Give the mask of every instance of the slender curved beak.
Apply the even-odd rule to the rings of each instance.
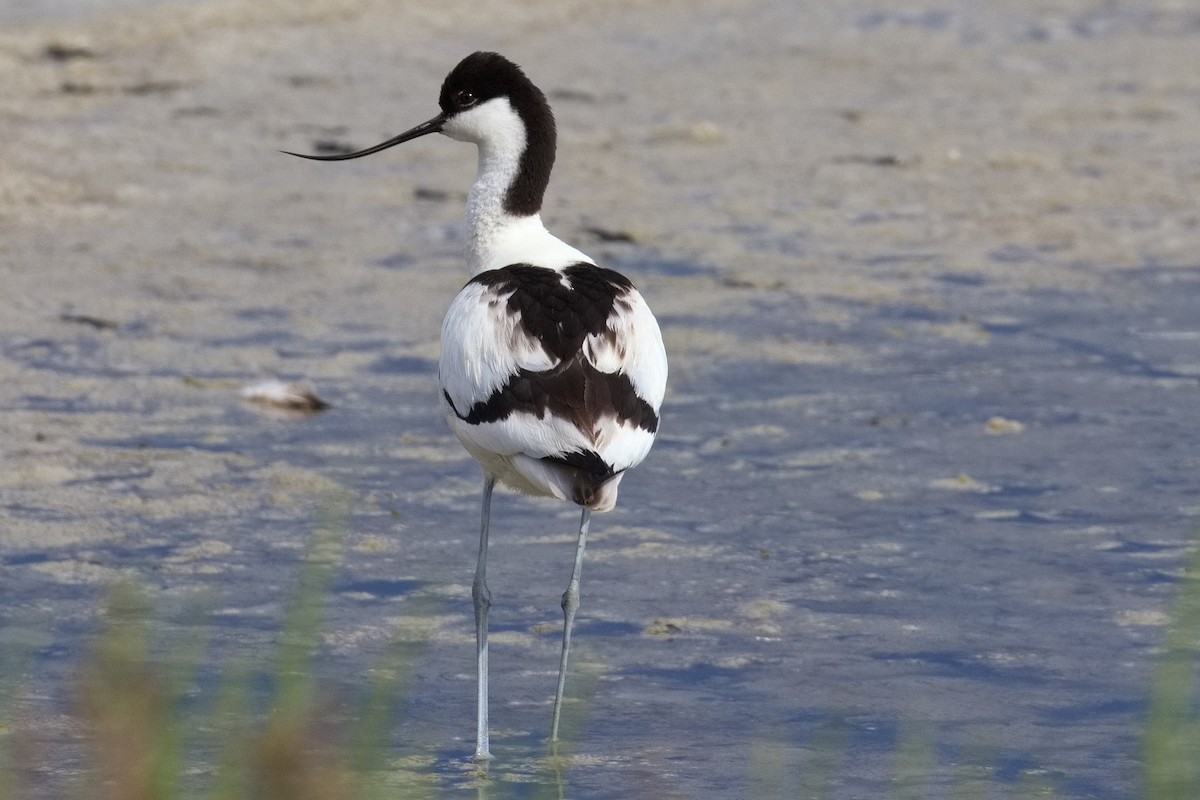
[[[283,153],[312,160],[325,161],[337,161],[353,159],[373,154],[404,142],[430,134],[440,132],[446,120],[446,114],[439,114],[438,116],[375,146],[359,151],[350,153],[327,155],[313,155],[284,151]]]

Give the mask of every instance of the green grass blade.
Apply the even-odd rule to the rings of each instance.
[[[1196,545],[1187,561],[1165,636],[1165,651],[1153,676],[1142,743],[1143,783],[1145,800],[1171,800],[1200,797],[1200,719],[1196,711],[1198,638],[1200,636],[1200,545]]]
[[[928,784],[936,763],[936,729],[931,726],[907,726],[901,728],[898,738],[894,770],[892,798],[896,800],[924,800],[928,795]]]
[[[348,496],[343,495],[330,498],[322,507],[320,523],[314,532],[312,542],[305,556],[297,586],[286,612],[278,648],[275,671],[275,691],[272,699],[273,713],[281,715],[294,714],[304,716],[312,706],[314,689],[311,662],[318,648],[323,615],[328,589],[341,558],[341,550],[349,515]]]

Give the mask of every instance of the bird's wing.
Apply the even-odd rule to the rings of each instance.
[[[469,448],[504,456],[524,455],[536,458],[562,458],[575,454],[595,453],[616,473],[643,460],[654,438],[666,383],[666,358],[658,325],[641,295],[620,274],[585,264],[558,271],[519,264],[479,274],[454,298],[443,325],[440,380],[456,432]]]

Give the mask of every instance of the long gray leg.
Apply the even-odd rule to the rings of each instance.
[[[567,588],[562,597],[562,607],[564,614],[564,628],[558,682],[554,704],[550,740],[557,741],[558,737],[561,707],[563,698],[572,629],[576,612],[579,606],[579,597],[580,579],[587,535],[590,523],[591,509],[583,508],[581,518],[575,559],[572,575]]]
[[[490,760],[488,702],[488,613],[491,603],[491,595],[486,583],[486,567],[491,499],[495,481],[495,477],[485,476],[482,506],[479,551],[472,589],[476,625],[477,647],[477,729],[475,761]]]

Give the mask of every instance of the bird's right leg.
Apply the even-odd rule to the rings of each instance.
[[[476,626],[477,648],[477,730],[475,760],[480,761],[491,759],[489,743],[488,693],[488,613],[491,603],[491,595],[486,583],[486,567],[491,500],[496,478],[485,476],[481,518],[480,541],[476,569],[472,589]]]
[[[564,614],[564,624],[558,683],[553,705],[550,741],[557,742],[572,632],[575,617],[579,604],[580,579],[586,541],[590,525],[591,509],[584,507],[582,511],[578,536],[576,554],[571,578],[567,588],[562,597],[562,607]]]

